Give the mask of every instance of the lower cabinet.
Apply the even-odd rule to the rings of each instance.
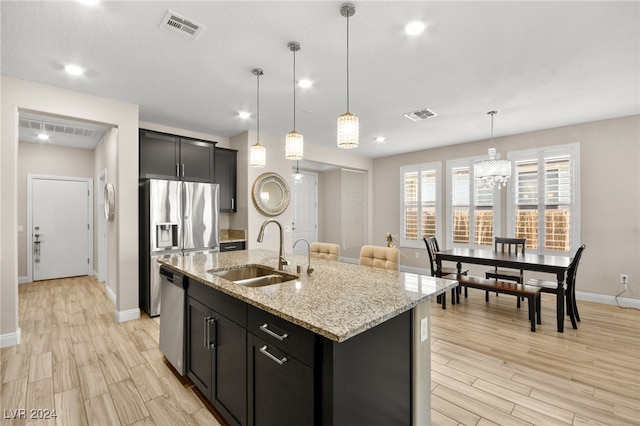
[[[246,351],[247,345],[246,328],[223,315],[216,309],[227,310],[232,307],[231,311],[235,314],[237,309],[233,308],[233,303],[243,303],[233,299],[232,305],[225,304],[230,297],[195,282],[196,289],[200,285],[202,293],[209,293],[209,297],[204,298],[205,303],[209,302],[212,308],[188,296],[187,311],[187,375],[212,404],[225,418],[231,425],[246,425],[247,375]],[[238,313],[241,317],[239,322],[246,318],[246,306],[242,306]]]

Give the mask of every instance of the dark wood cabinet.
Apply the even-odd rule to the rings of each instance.
[[[220,252],[224,252],[241,250],[245,250],[246,246],[246,242],[244,241],[239,241],[235,242],[224,242],[220,243]]]
[[[214,181],[220,185],[220,211],[234,212],[237,211],[236,200],[237,190],[236,186],[237,176],[237,151],[223,148],[215,148],[215,174]]]
[[[249,371],[248,398],[248,424],[257,426],[262,425],[313,425],[315,421],[314,408],[314,376],[313,369],[275,346],[249,333],[248,338],[248,367]]]
[[[188,287],[187,322],[187,353],[186,357],[187,375],[204,395],[231,425],[246,425],[247,375],[246,350],[247,345],[246,328],[246,304],[197,282],[192,282]]]
[[[148,178],[192,181],[214,183],[214,158],[215,142],[202,141],[140,129],[139,138],[139,178]]]

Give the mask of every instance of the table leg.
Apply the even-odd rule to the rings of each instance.
[[[564,273],[559,273],[557,276],[558,281],[556,298],[557,316],[557,331],[561,333],[564,331],[564,319],[565,313],[564,308],[565,304],[564,295],[564,285],[563,287],[564,279]]]
[[[440,259],[436,256],[436,277],[442,277],[442,263]],[[441,303],[442,309],[446,309],[446,290],[444,293],[439,296],[438,297],[437,301]]]

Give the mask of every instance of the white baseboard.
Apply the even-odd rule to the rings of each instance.
[[[636,299],[626,298],[618,298],[616,303],[616,297],[614,296],[605,295],[590,293],[576,291],[576,300],[580,300],[589,301],[606,304],[613,305],[618,305],[622,307],[628,307],[638,309],[640,309],[640,300]]]
[[[133,309],[125,311],[118,311],[116,310],[114,318],[117,323],[120,323],[140,318],[140,309],[136,308],[137,309]]]
[[[0,348],[8,347],[17,345],[20,343],[21,339],[21,331],[19,327],[16,332],[0,335]]]
[[[21,284],[27,283],[29,282],[27,276],[21,276],[19,277],[18,278],[18,283]]]
[[[115,305],[117,305],[117,299],[116,295],[110,287],[105,283],[104,282],[105,288],[105,292],[108,297],[114,304]]]

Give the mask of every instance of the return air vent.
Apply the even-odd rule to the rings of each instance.
[[[426,108],[423,109],[411,112],[404,114],[404,116],[413,121],[418,121],[433,117],[437,115],[437,114],[430,110]]]
[[[28,119],[19,119],[20,127],[48,133],[56,133],[88,137],[92,137],[96,134],[94,129],[80,127],[61,124]]]
[[[161,23],[161,26],[179,33],[189,39],[196,40],[205,28],[204,26],[171,11],[168,9]]]

